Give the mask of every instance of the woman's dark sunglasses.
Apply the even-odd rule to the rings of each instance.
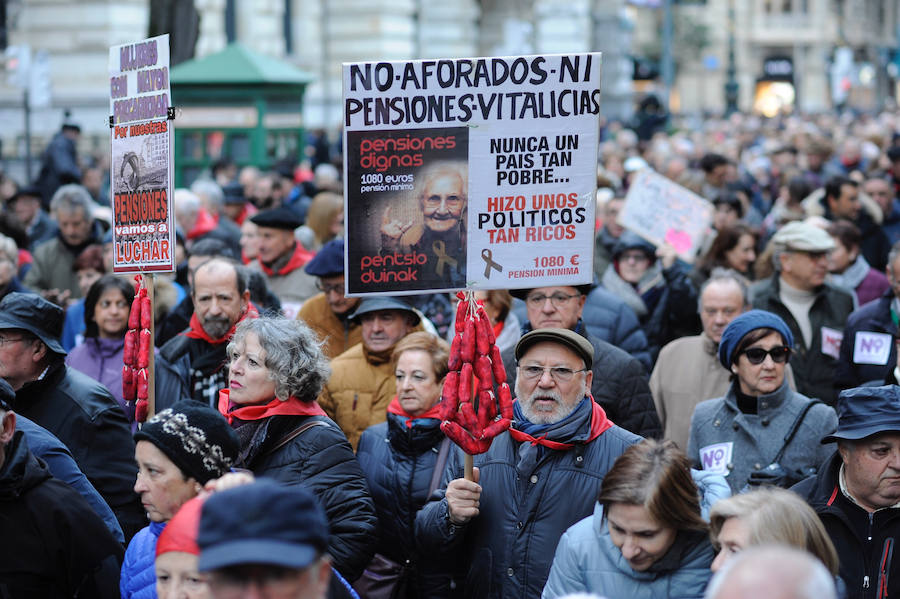
[[[786,346],[778,346],[767,350],[760,348],[750,348],[743,351],[742,354],[745,355],[750,363],[756,365],[763,363],[767,355],[771,356],[772,360],[776,363],[786,363],[791,353],[791,348]]]

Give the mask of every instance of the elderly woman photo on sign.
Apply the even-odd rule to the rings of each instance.
[[[466,257],[466,228],[468,175],[465,162],[446,161],[433,164],[415,175],[416,186],[415,191],[416,205],[421,213],[421,222],[416,218],[410,218],[409,212],[402,213],[401,207],[392,203],[383,209],[381,227],[381,254],[404,254],[417,253],[424,254],[428,261],[422,268],[419,288],[440,287],[462,287],[465,283]]]
[[[812,474],[834,450],[833,444],[821,445],[818,440],[837,429],[837,416],[831,407],[791,390],[785,380],[785,368],[791,356],[794,339],[790,328],[778,315],[760,310],[752,310],[735,318],[724,331],[718,349],[718,358],[723,367],[731,371],[731,386],[725,396],[698,403],[692,418],[687,453],[696,467],[725,476],[734,494],[742,491],[749,484],[753,486],[765,484],[787,487]]]
[[[330,369],[321,349],[321,342],[304,322],[277,317],[240,321],[227,348],[229,364],[229,388],[220,392],[218,407],[239,436],[241,449],[236,465],[249,470],[258,477],[266,477],[289,484],[303,484],[315,494],[325,510],[330,524],[329,554],[333,557],[335,569],[347,580],[357,579],[372,556],[377,522],[375,511],[362,470],[344,434],[317,403],[316,399],[330,374]]]

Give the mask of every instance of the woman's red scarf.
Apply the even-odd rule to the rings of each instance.
[[[209,336],[203,328],[195,312],[192,316],[189,325],[189,330],[182,334],[188,338],[197,339],[201,339],[213,345],[224,343],[230,340],[234,333],[237,324],[247,318],[254,319],[259,317],[258,311],[252,303],[248,301],[248,306],[246,311],[241,317],[229,330],[224,336],[219,339],[214,339]]]
[[[287,263],[276,273],[269,267],[260,260],[260,264],[263,271],[268,277],[274,274],[280,275],[285,275],[303,266],[315,256],[315,253],[304,248],[301,243],[295,241],[295,247],[291,256]]]
[[[285,401],[275,398],[265,404],[241,405],[231,402],[229,389],[219,390],[218,411],[232,424],[234,418],[244,421],[260,420],[274,415],[306,416],[327,415],[316,401],[307,402],[291,397]]]
[[[414,416],[406,412],[402,407],[397,396],[395,396],[387,408],[387,412],[401,416],[406,418],[405,424],[407,428],[411,428],[414,421],[420,419],[424,419],[428,418],[435,419],[440,419],[440,409],[437,403],[425,412],[417,416]]]
[[[591,429],[588,438],[584,443],[588,443],[594,440],[615,424],[609,419],[601,406],[592,399]],[[528,434],[510,427],[509,432],[513,439],[519,442],[529,442],[533,445],[539,445],[556,450],[568,450],[575,446],[571,443],[565,443],[548,440],[544,436],[536,438]]]

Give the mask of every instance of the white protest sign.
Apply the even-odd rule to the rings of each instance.
[[[893,337],[889,334],[865,331],[860,331],[856,333],[854,343],[853,362],[859,364],[886,365],[888,361],[893,343]]]
[[[165,34],[138,42],[111,47],[109,54],[111,133],[111,164],[110,168],[113,216],[113,270],[117,273],[153,271],[172,272],[175,268],[175,226],[171,196],[173,175],[171,122],[168,118],[171,95],[169,83],[169,35]]]
[[[823,354],[831,356],[835,359],[839,359],[840,355],[840,348],[843,337],[843,332],[826,326],[821,326],[821,350]]]
[[[600,54],[583,54],[454,59],[344,64],[344,131],[347,294],[417,293],[465,288],[484,289],[586,284],[592,281],[594,206],[600,108]]]
[[[649,169],[645,169],[639,172],[631,184],[617,222],[657,246],[667,242],[674,248],[681,259],[689,263],[693,262],[711,223],[714,210],[712,204],[700,196]]]
[[[703,470],[726,476],[731,472],[728,466],[732,463],[733,446],[733,442],[724,442],[705,446],[700,449],[701,467]]]

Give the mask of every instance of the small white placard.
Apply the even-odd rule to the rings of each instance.
[[[700,449],[701,466],[703,470],[726,476],[730,473],[728,466],[732,460],[733,442],[725,442],[706,446]]]
[[[843,332],[826,326],[821,326],[821,350],[823,354],[828,355],[839,360],[840,348],[843,336]]]
[[[860,331],[855,335],[854,345],[853,362],[859,364],[886,365],[888,361],[893,340],[892,336],[888,334],[864,331]]]

